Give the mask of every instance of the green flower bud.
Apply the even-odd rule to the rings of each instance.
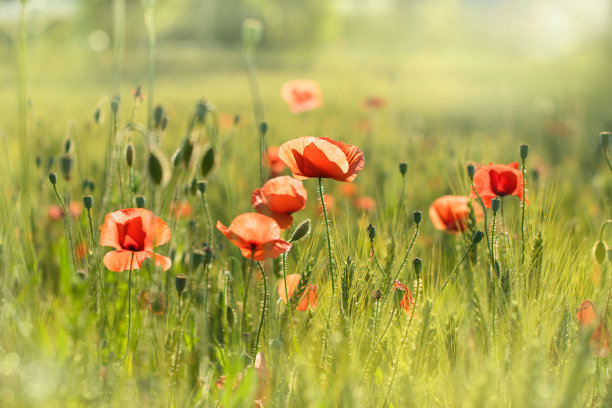
[[[422,267],[422,262],[421,258],[416,257],[415,259],[414,257],[413,263],[414,269],[417,276],[417,277],[420,276],[421,271]]]
[[[603,241],[598,240],[595,244],[593,248],[593,253],[597,263],[601,265],[605,260],[607,254],[607,250],[606,245]]]
[[[493,212],[493,213],[497,213],[499,210],[501,206],[501,199],[498,197],[496,197],[491,200],[491,208]]]
[[[83,197],[83,204],[86,209],[89,210],[93,207],[93,198],[91,195],[87,195]]]
[[[234,126],[237,126],[239,124],[240,120],[240,116],[239,114],[235,114],[233,124],[234,122]]]
[[[115,114],[117,113],[119,108],[120,98],[118,95],[116,95],[112,97],[110,105],[111,107],[112,112]]]
[[[371,224],[369,224],[367,228],[368,234],[370,241],[372,241],[375,239],[376,233],[376,228]]]
[[[399,307],[402,300],[405,294],[405,291],[401,288],[396,288],[394,292],[394,296],[393,297],[395,306],[398,307]]]
[[[197,184],[198,191],[202,194],[203,194],[206,192],[207,188],[207,182],[205,181],[199,181]]]
[[[483,239],[484,235],[482,231],[478,230],[479,231],[475,231],[472,237],[472,244],[476,245],[477,244]]]
[[[215,162],[215,155],[214,151],[211,146],[204,154],[200,162],[200,177],[205,178],[209,174],[213,167]]]
[[[408,163],[404,162],[400,162],[399,165],[399,171],[403,177],[404,177],[407,172],[408,167]]]
[[[49,182],[50,180],[51,184],[55,186],[57,182],[57,174],[55,173],[49,173],[48,178],[49,176]]]
[[[529,149],[529,145],[525,144],[522,144],[520,147],[520,156],[523,161],[528,157]]]
[[[248,18],[243,21],[242,28],[241,36],[243,43],[245,47],[250,49],[254,48],[261,42],[263,35],[263,23],[256,19]]]
[[[185,290],[188,278],[184,275],[177,275],[175,278],[175,287],[179,297],[183,295],[182,294]]]
[[[67,153],[63,155],[60,159],[60,168],[62,172],[64,179],[68,181],[71,180],[71,174],[74,162],[74,160],[71,155]]]
[[[296,227],[289,241],[290,242],[292,243],[300,240],[306,237],[310,234],[311,228],[311,223],[310,219],[306,219]]]
[[[140,195],[135,197],[135,203],[137,208],[145,208],[146,198],[143,196]]]
[[[125,156],[126,158],[127,165],[130,167],[132,167],[134,156],[134,152],[133,145],[130,143],[129,143],[126,148]]]
[[[372,297],[377,301],[381,299],[382,295],[382,291],[379,289],[375,290],[377,291],[372,292]]]
[[[415,224],[419,225],[422,219],[422,212],[418,210],[413,212],[413,217]]]
[[[166,115],[164,107],[161,105],[157,105],[154,110],[154,124],[155,128],[159,128],[161,127],[162,121]]]
[[[470,180],[474,180],[473,179],[475,173],[475,169],[474,165],[470,163],[466,167],[467,173]]]
[[[600,135],[600,144],[603,152],[606,153],[608,150],[610,142],[611,134],[610,132],[601,132]]]
[[[261,122],[259,125],[259,130],[261,135],[265,136],[267,134],[268,128],[268,123],[266,122]]]

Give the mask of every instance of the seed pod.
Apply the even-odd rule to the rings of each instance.
[[[482,231],[478,230],[479,231],[475,231],[472,237],[472,244],[476,245],[477,244],[483,239],[484,235]]]
[[[63,178],[67,181],[71,180],[71,172],[73,167],[74,161],[72,157],[69,153],[65,153],[60,159],[60,168],[62,172]]]
[[[608,150],[610,142],[611,134],[610,132],[601,132],[600,135],[600,144],[603,152],[606,153]]]
[[[204,154],[200,162],[200,177],[205,178],[209,174],[212,169],[214,165],[215,159],[214,149],[211,146]]]
[[[525,144],[522,144],[520,147],[520,156],[523,161],[528,157],[529,149],[529,145]]]
[[[48,177],[51,184],[55,186],[57,182],[57,174],[55,173],[49,173]]]
[[[207,182],[205,181],[199,181],[197,184],[198,191],[202,194],[203,194],[206,192],[207,188]]]
[[[306,237],[310,234],[311,228],[311,223],[310,219],[306,219],[296,227],[289,241],[290,242],[292,243],[300,240]]]
[[[126,148],[125,156],[126,158],[127,165],[130,167],[132,167],[134,156],[134,152],[133,145],[130,143],[129,143]]]
[[[175,287],[179,297],[181,296],[184,291],[186,287],[188,277],[184,275],[177,275],[175,278]]]
[[[167,163],[166,159],[160,151],[156,150],[151,150],[149,153],[148,166],[147,166],[149,175],[155,184],[159,186],[165,184],[170,176],[170,169]]]
[[[83,204],[86,209],[89,210],[92,208],[93,204],[93,198],[91,195],[87,195],[83,197]]]
[[[372,241],[375,239],[376,233],[376,228],[371,224],[369,224],[367,228],[368,234],[370,241]]]
[[[501,204],[501,199],[498,197],[496,197],[491,200],[491,208],[493,212],[493,213],[497,213],[499,211]]]
[[[467,173],[470,180],[474,180],[473,179],[475,173],[475,169],[474,165],[470,163],[466,167]]]
[[[145,208],[145,205],[146,201],[145,197],[140,195],[135,197],[135,203],[137,208]]]
[[[155,128],[159,128],[161,127],[162,121],[166,115],[164,107],[161,105],[157,105],[154,110],[154,124]]]
[[[402,176],[406,176],[405,175],[407,172],[408,167],[408,163],[404,162],[400,162],[399,165],[399,171]]]
[[[268,128],[268,123],[266,122],[261,122],[259,125],[259,130],[261,135],[265,136],[267,134]]]
[[[420,276],[421,271],[422,267],[422,262],[421,258],[416,257],[413,261],[413,264],[417,277]]]
[[[422,219],[422,212],[417,210],[413,212],[413,217],[415,224],[419,225]]]
[[[601,265],[605,260],[607,254],[607,250],[606,245],[603,241],[597,240],[593,248],[593,253],[597,263]]]
[[[110,105],[111,107],[112,112],[115,114],[117,113],[119,108],[120,98],[118,95],[116,95],[112,97]]]

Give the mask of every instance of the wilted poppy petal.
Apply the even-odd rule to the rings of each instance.
[[[301,274],[291,274],[286,276],[287,284],[287,292],[290,299],[297,288],[301,280]],[[279,283],[278,290],[278,294],[283,302],[287,303],[287,298],[285,292],[285,288],[284,279],[281,279]]]
[[[317,294],[318,286],[314,285],[309,285],[305,292],[305,293],[301,301],[296,308],[297,311],[305,311],[309,308],[314,309],[317,307],[318,292]]]

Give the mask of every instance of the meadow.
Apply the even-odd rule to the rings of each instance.
[[[612,170],[609,159],[609,57],[605,42],[588,45],[555,62],[530,60],[503,53],[429,48],[401,51],[364,34],[341,43],[291,49],[266,47],[266,26],[253,19],[235,27],[242,41],[232,46],[198,46],[142,36],[140,43],[93,53],[81,44],[28,32],[27,20],[5,29],[16,39],[0,46],[0,91],[2,151],[0,189],[0,407],[152,406],[239,407],[612,407],[608,315],[612,286],[610,239]]]

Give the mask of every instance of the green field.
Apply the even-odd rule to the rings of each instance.
[[[0,189],[0,407],[148,406],[179,407],[612,407],[608,322],[612,287],[611,248],[612,173],[600,133],[612,129],[609,70],[612,30],[610,24],[569,52],[540,59],[520,50],[530,40],[508,40],[506,21],[478,2],[447,1],[398,4],[395,13],[360,15],[333,12],[322,2],[266,1],[128,2],[125,25],[107,2],[75,2],[78,12],[68,18],[48,21],[34,13],[0,20]],[[253,211],[251,195],[270,174],[264,149],[305,136],[323,136],[361,148],[366,164],[351,184],[323,177],[329,233],[321,207],[317,176],[303,181],[308,200],[281,238],[289,240],[303,221],[310,219],[310,231],[284,255],[257,263],[246,256],[215,227],[218,220],[227,227],[237,215]],[[486,210],[486,222],[476,218],[481,202],[471,199],[466,231],[454,234],[436,229],[428,214],[433,201],[444,195],[470,195],[471,181],[465,166],[518,162],[526,180],[527,206],[514,195],[503,197],[500,211]],[[166,222],[172,237],[154,251],[173,260],[167,272],[149,260],[133,271],[113,272],[102,261],[111,248],[101,245],[101,230],[106,214],[140,204]],[[298,114],[291,113],[281,95],[281,86],[294,78],[314,79],[322,89],[322,107]],[[298,311],[300,287],[287,307],[278,292],[285,272],[319,288],[316,308]],[[242,19],[250,15],[264,20],[263,41],[250,49],[240,38]],[[109,47],[95,53],[87,37],[96,29],[109,32]],[[395,276],[410,290],[415,302],[408,312],[397,302],[405,292],[392,289]],[[155,7],[155,47],[150,48],[146,22],[147,3]],[[580,323],[580,306],[590,299],[598,315],[591,324]],[[262,136],[253,103],[261,105],[268,131]],[[381,108],[364,108],[364,101],[375,96],[385,100]],[[162,106],[168,127],[154,123],[156,106]],[[475,231],[488,232],[482,242],[471,244]],[[135,154],[131,168],[125,159],[128,143]],[[248,77],[248,50],[253,52],[253,77]],[[362,198],[374,199],[374,208],[360,208]],[[521,161],[520,145],[529,145],[529,155]],[[86,195],[94,201],[90,211],[82,206]],[[176,277],[187,281],[180,297]],[[208,23],[197,29],[197,12]],[[130,92],[140,86],[142,100]],[[404,176],[399,163],[408,163]]]

